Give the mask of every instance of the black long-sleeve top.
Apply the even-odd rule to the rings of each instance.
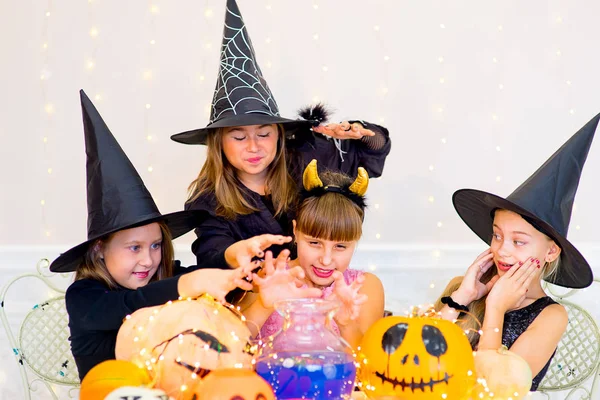
[[[71,349],[81,380],[96,365],[106,360],[115,359],[115,348],[118,331],[125,317],[141,308],[160,305],[172,300],[178,299],[178,281],[181,274],[197,269],[196,267],[183,268],[179,266],[177,261],[175,268],[176,276],[158,281],[152,282],[145,286],[134,290],[121,287],[112,291],[101,282],[91,279],[84,279],[76,281],[70,285],[66,292],[65,299],[69,320]]]
[[[198,266],[205,267],[229,268],[224,256],[225,250],[233,243],[263,234],[292,235],[292,226],[291,222],[294,217],[294,210],[289,210],[287,214],[278,218],[274,216],[273,207],[268,198],[246,188],[242,187],[247,200],[256,207],[258,211],[229,220],[216,215],[217,201],[213,193],[204,193],[192,202],[185,205],[185,210],[206,210],[208,215],[195,231],[197,238],[192,245],[192,250],[196,256]],[[365,168],[370,177],[378,177],[382,174],[386,158],[391,149],[391,142],[387,129],[381,126],[360,121],[368,128],[375,132],[376,136],[363,138],[366,140],[339,140],[339,149],[333,140],[320,134],[312,133],[286,142],[289,162],[288,169],[300,189],[302,184],[302,174],[305,168],[312,159],[316,159],[320,170],[331,170],[341,172],[353,177],[357,175],[358,166]],[[283,248],[289,248],[289,244],[285,246],[270,246],[275,257]]]

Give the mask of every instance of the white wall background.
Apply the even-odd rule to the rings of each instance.
[[[472,187],[507,196],[568,138],[600,110],[600,58],[597,54],[599,2],[590,1],[497,1],[301,0],[238,0],[260,64],[284,116],[293,116],[297,108],[320,99],[337,109],[334,119],[361,118],[388,126],[394,144],[382,179],[372,181],[368,194],[371,205],[363,239],[354,263],[357,267],[374,270],[384,280],[389,308],[400,311],[412,304],[433,301],[449,278],[462,272],[484,247],[454,213],[450,199],[456,188]],[[204,148],[170,142],[170,134],[206,125],[216,77],[225,0],[148,1],[68,0],[0,1],[0,138],[0,183],[0,284],[19,271],[31,271],[40,255],[52,258],[86,238],[85,156],[78,89],[86,91],[140,173],[163,213],[182,209],[187,187],[204,161]],[[594,180],[600,170],[600,148],[594,143],[581,180],[569,236],[593,265],[600,260],[597,202],[600,189]],[[8,345],[0,352],[0,394],[19,397]],[[180,258],[193,262],[188,249],[194,234],[178,239]],[[598,295],[587,291],[581,301],[596,313]]]

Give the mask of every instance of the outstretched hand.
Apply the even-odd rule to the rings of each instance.
[[[288,236],[275,235],[269,234],[264,234],[244,240],[239,241],[229,246],[225,252],[225,261],[233,268],[237,268],[241,266],[247,266],[252,265],[253,269],[259,266],[259,261],[252,261],[254,257],[264,258],[264,251],[272,245],[282,245],[289,242],[293,239]]]
[[[299,266],[288,269],[287,265],[289,254],[289,250],[283,250],[274,261],[271,251],[266,252],[263,268],[264,276],[262,277],[254,273],[253,276],[253,282],[258,286],[260,299],[264,307],[268,308],[272,308],[275,302],[288,299],[309,298],[317,298],[321,297],[322,293],[321,289],[305,287],[301,281],[305,275],[303,269]]]
[[[361,123],[355,122],[351,124],[347,121],[338,124],[334,123],[313,127],[313,131],[338,139],[360,139],[365,136],[374,136],[375,134],[372,130],[365,128]]]
[[[245,280],[245,278],[251,275],[251,267],[246,267],[233,270],[213,269],[204,269],[197,271],[202,273],[201,279],[210,283],[206,292],[212,296],[221,303],[225,303],[225,296],[234,289],[238,287],[244,290],[252,290],[252,284]]]
[[[345,326],[357,319],[360,313],[361,306],[368,300],[368,296],[364,294],[360,294],[359,291],[365,281],[365,277],[363,275],[359,275],[350,285],[347,284],[342,273],[338,271],[333,272],[334,281],[333,292],[325,299],[338,303],[339,308],[334,317],[335,320],[338,325]]]

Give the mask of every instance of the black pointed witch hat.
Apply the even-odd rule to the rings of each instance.
[[[248,125],[279,124],[285,124],[288,129],[298,129],[305,126],[310,128],[310,122],[284,118],[280,116],[278,106],[257,62],[255,53],[243,19],[235,0],[227,0],[223,38],[220,59],[220,67],[216,86],[211,108],[209,123],[206,127],[172,135],[171,139],[177,142],[185,144],[206,144],[207,135],[210,129]]]
[[[561,248],[560,265],[556,274],[546,279],[551,283],[568,288],[585,288],[593,282],[593,274],[589,264],[581,254],[566,238],[570,221],[575,196],[584,164],[600,119],[600,113],[592,119],[556,151],[543,165],[511,194],[505,198],[479,190],[467,189],[458,190],[453,196],[453,204],[460,217],[486,243],[491,244],[493,225],[493,214],[496,209],[506,209],[520,214],[537,229],[553,239]]]
[[[139,175],[86,94],[80,90],[84,128],[87,163],[88,240],[60,255],[50,266],[51,272],[70,272],[76,270],[89,246],[95,240],[114,232],[159,221],[165,221],[173,238],[180,236],[195,228],[201,221],[203,213],[184,211],[163,215],[161,214]]]

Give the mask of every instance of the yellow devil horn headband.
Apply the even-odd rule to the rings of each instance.
[[[305,170],[303,174],[303,185],[305,190],[309,191],[315,188],[322,187],[324,186],[318,175],[317,166],[317,160],[313,159],[308,165]]]
[[[369,182],[369,177],[367,171],[362,167],[358,167],[358,175],[355,180],[349,188],[350,191],[359,195],[360,196],[364,196],[367,190]]]
[[[357,203],[362,208],[364,208],[364,196],[367,190],[369,182],[368,172],[362,167],[358,168],[358,176],[348,188],[342,188],[331,185],[325,187],[318,174],[317,165],[317,160],[313,159],[306,168],[303,175],[303,185],[305,190],[313,195],[319,196],[327,192],[336,192],[344,195]],[[319,194],[315,193],[315,189],[318,189]]]

